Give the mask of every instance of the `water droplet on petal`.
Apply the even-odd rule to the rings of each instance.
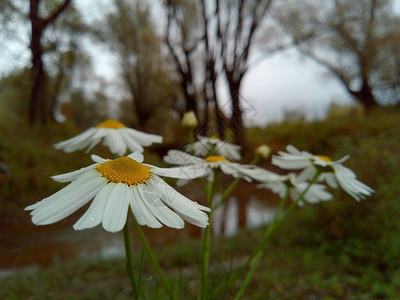
[[[91,217],[90,220],[93,221],[95,220],[95,217]]]

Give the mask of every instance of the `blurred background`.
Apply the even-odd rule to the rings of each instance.
[[[186,142],[187,131],[180,126],[181,116],[188,111],[194,111],[200,123],[195,134],[206,135],[213,134],[243,147],[243,164],[251,161],[255,147],[267,143],[275,154],[289,143],[304,150],[338,159],[347,154],[352,155],[346,165],[354,170],[361,180],[377,190],[373,196],[360,203],[337,190],[334,201],[299,209],[274,237],[247,295],[248,299],[337,299],[397,299],[400,288],[400,205],[398,197],[400,190],[400,145],[400,0],[394,0],[247,0],[170,0],[164,1],[118,0],[1,0],[0,8],[0,276],[6,287],[0,290],[0,298],[37,298],[42,296],[62,298],[130,298],[129,283],[125,275],[123,243],[120,234],[110,234],[99,228],[74,233],[72,225],[87,207],[55,225],[39,227],[33,225],[23,208],[53,193],[65,185],[51,181],[50,176],[78,169],[91,163],[84,151],[68,154],[52,149],[54,143],[67,139],[108,118],[113,118],[135,129],[164,136],[164,142],[145,151],[147,162],[163,165],[162,157],[168,149],[182,147]],[[214,270],[212,276],[216,283],[229,272],[225,264],[233,258],[238,263],[249,254],[273,214],[278,199],[267,191],[256,189],[254,184],[240,183],[233,195],[214,215]],[[158,250],[161,264],[189,298],[196,296],[201,231],[187,223],[183,231],[145,229],[152,245]],[[194,183],[179,190],[198,203],[205,201],[200,184]],[[161,298],[164,292],[153,277],[147,292],[150,299]],[[99,146],[92,152],[110,158],[107,149]],[[268,159],[259,164],[272,169]],[[144,269],[149,274],[154,273],[150,266]],[[227,186],[229,178],[223,178],[222,184]],[[187,281],[182,283],[182,273]]]

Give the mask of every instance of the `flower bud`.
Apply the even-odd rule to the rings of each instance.
[[[198,126],[198,122],[196,116],[193,111],[188,111],[190,112],[186,112],[183,116],[181,123],[182,126],[190,128],[195,128]]]
[[[269,146],[265,145],[261,145],[255,149],[255,154],[258,155],[264,159],[267,159],[269,156],[271,152],[271,150]]]

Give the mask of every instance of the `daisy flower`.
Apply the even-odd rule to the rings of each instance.
[[[203,175],[205,169],[187,167],[173,168],[159,168],[151,165],[143,164],[143,155],[138,152],[125,156],[112,160],[107,160],[92,154],[92,159],[95,163],[87,167],[68,173],[54,176],[53,179],[60,182],[71,182],[70,184],[54,194],[24,209],[31,210],[32,222],[37,225],[45,225],[57,222],[70,215],[93,199],[90,206],[86,212],[73,226],[75,230],[80,230],[95,227],[101,223],[105,230],[112,232],[120,231],[125,225],[129,208],[131,209],[139,225],[146,225],[153,228],[160,228],[163,224],[169,227],[180,229],[184,227],[184,220],[199,227],[206,227],[208,223],[208,215],[202,211],[210,211],[210,209],[190,200],[173,189],[163,180],[159,176],[190,179]]]
[[[268,181],[257,185],[258,188],[265,188],[270,189],[273,193],[278,194],[281,199],[285,196],[289,188],[289,194],[290,198],[294,201],[301,195],[308,186],[308,182],[298,182],[295,173],[290,173],[286,175],[272,174],[269,171],[268,177]],[[324,185],[314,183],[303,196],[301,200],[297,204],[301,206],[304,205],[304,201],[313,204],[318,203],[322,201],[330,201],[333,197],[330,193],[326,191]]]
[[[128,149],[132,152],[143,152],[143,146],[149,146],[153,143],[162,143],[162,137],[157,135],[149,134],[138,131],[127,127],[121,123],[114,120],[109,119],[95,126],[72,138],[54,145],[55,149],[61,149],[68,153],[86,148],[86,152],[88,152],[103,139],[103,144],[108,147],[113,154],[117,154],[120,156],[124,155]]]
[[[191,151],[195,153],[200,156],[205,157],[212,155],[220,156],[233,161],[241,159],[240,151],[241,147],[237,145],[232,144],[225,141],[221,141],[219,138],[215,137],[207,138],[208,137],[197,136],[198,140],[192,144],[188,145],[186,150]]]
[[[267,171],[261,171],[261,168],[251,165],[244,165],[236,163],[230,161],[224,157],[220,156],[208,156],[204,158],[197,157],[181,151],[175,150],[169,150],[166,156],[164,156],[164,161],[169,164],[179,166],[193,166],[193,168],[199,167],[200,168],[205,168],[205,174],[197,177],[206,177],[211,182],[214,178],[214,174],[213,170],[219,168],[224,174],[231,175],[236,178],[243,178],[250,183],[253,179],[260,180],[259,178],[264,179]],[[188,180],[179,180],[178,185],[185,184]]]
[[[286,149],[288,153],[280,151],[278,156],[272,156],[272,164],[276,165],[284,169],[303,169],[298,178],[299,182],[313,178],[318,169],[322,172],[318,180],[324,180],[330,186],[336,189],[339,185],[350,195],[358,201],[372,194],[374,190],[357,179],[356,174],[348,168],[343,166],[342,163],[348,159],[348,155],[337,161],[332,161],[329,157],[320,155],[314,155],[304,151],[300,151],[293,146],[289,145]]]

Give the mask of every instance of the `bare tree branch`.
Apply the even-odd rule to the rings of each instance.
[[[44,28],[48,26],[50,24],[56,21],[56,20],[67,8],[71,2],[71,0],[64,0],[64,2],[63,3],[59,5],[59,7],[55,9],[51,15],[45,19],[43,19],[43,26]]]

